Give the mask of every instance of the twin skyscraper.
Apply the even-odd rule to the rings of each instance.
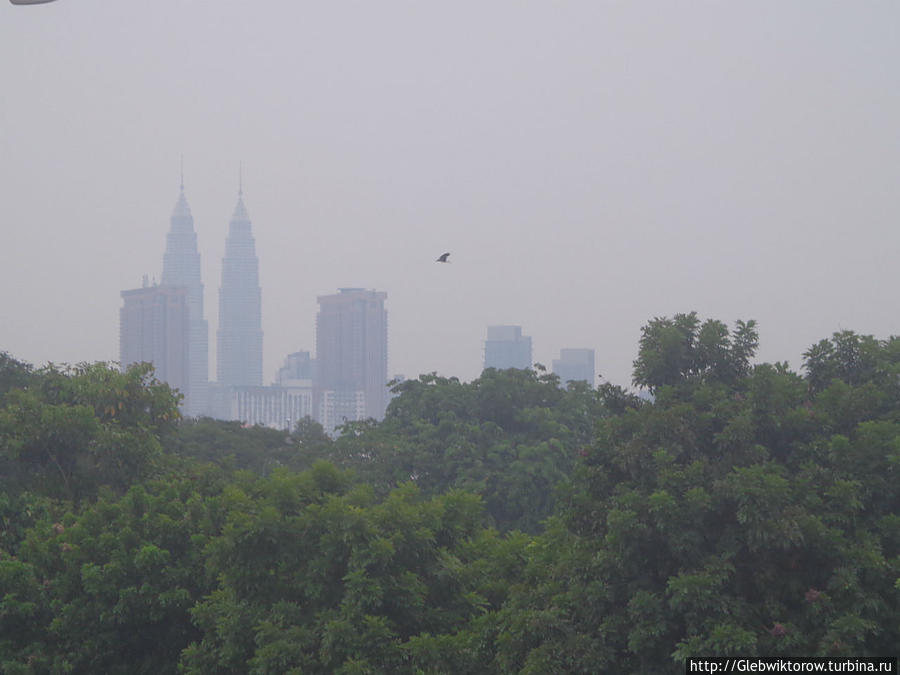
[[[251,223],[240,186],[226,241],[219,294],[216,383],[209,383],[208,362],[209,329],[204,314],[201,263],[193,217],[186,198],[182,181],[166,241],[161,282],[152,284],[145,275],[142,288],[123,291],[120,315],[120,362],[123,369],[136,362],[153,362],[157,378],[183,393],[182,412],[188,416],[210,416],[288,428],[306,415],[327,423],[329,430],[343,421],[383,416],[386,403],[387,327],[383,293],[358,289],[341,289],[340,294],[319,297],[320,311],[317,323],[318,363],[305,352],[291,354],[274,385],[263,388],[263,340],[259,267]],[[297,363],[306,363],[302,373],[297,370]]]
[[[192,214],[186,198],[182,182],[167,236],[160,284],[149,284],[146,277],[142,288],[122,292],[123,306],[120,312],[120,361],[123,368],[133,363],[144,361],[153,363],[157,378],[180,390],[184,396],[183,409],[188,416],[218,414],[210,393],[208,370],[208,324],[204,316],[204,288],[201,277],[201,261]],[[219,327],[217,331],[217,384],[230,387],[262,384],[262,361],[261,292],[258,275],[258,264],[249,216],[243,201],[243,190],[239,189],[238,202],[231,219],[222,266],[222,279],[219,298]]]

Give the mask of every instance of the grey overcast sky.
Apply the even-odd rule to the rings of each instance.
[[[388,292],[390,373],[478,376],[488,324],[520,324],[533,339],[535,360],[549,365],[564,347],[593,347],[604,379],[628,385],[642,325],[652,317],[696,310],[705,318],[758,320],[761,336],[760,361],[787,360],[797,369],[807,346],[843,327],[882,337],[900,333],[898,293],[900,234],[900,3],[895,0],[614,1],[584,0],[397,1],[65,0],[29,8],[1,2],[0,19],[0,349],[34,364],[118,359],[119,291],[139,286],[144,273],[160,277],[168,222],[178,194],[180,157],[201,251],[210,335],[210,372],[215,374],[215,334],[221,261],[243,161],[244,196],[254,227],[263,293],[264,379],[270,381],[287,352],[315,349],[316,297],[352,285]],[[433,262],[444,251],[452,252],[450,266]]]

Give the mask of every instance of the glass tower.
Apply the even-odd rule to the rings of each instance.
[[[187,416],[197,416],[207,413],[208,381],[208,325],[203,315],[203,285],[201,281],[201,262],[192,215],[184,193],[183,179],[179,196],[171,217],[163,263],[162,286],[185,287],[188,312],[188,373],[185,391],[184,411]]]
[[[243,201],[243,191],[239,189],[238,201],[231,219],[222,266],[222,275],[219,293],[219,323],[217,333],[217,381],[222,386],[260,386],[262,382],[263,356],[263,332],[261,326],[261,289],[259,284],[258,263],[249,215]]]

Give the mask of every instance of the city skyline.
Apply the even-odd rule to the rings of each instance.
[[[840,328],[883,337],[900,333],[896,303],[900,168],[898,4],[813,2],[563,3],[424,4],[401,1],[369,6],[309,5],[276,1],[257,11],[237,2],[138,5],[83,0],[47,4],[33,11],[0,5],[0,171],[4,208],[0,271],[0,349],[35,364],[117,359],[118,290],[138,286],[143,273],[157,271],[163,247],[158,228],[169,219],[182,154],[186,187],[201,248],[205,320],[218,327],[217,290],[239,163],[243,162],[263,291],[264,382],[271,381],[285,354],[313,348],[316,296],[345,286],[383,289],[391,296],[391,372],[477,378],[485,325],[518,324],[533,338],[533,360],[548,365],[565,345],[593,348],[602,380],[628,385],[642,327],[654,317],[692,311],[727,322],[755,318],[760,329],[759,361],[786,361],[799,370],[805,349]],[[214,339],[210,342],[208,368],[217,363]],[[451,265],[433,262],[449,250]]]
[[[241,176],[238,192],[238,199],[229,222],[219,288],[219,324],[216,330],[216,380],[209,379],[207,385],[217,385],[218,395],[228,397],[226,388],[242,387],[263,390],[267,387],[278,386],[282,367],[269,384],[262,379],[263,333],[261,326],[262,290],[259,285],[259,261],[256,255],[251,219],[244,201]],[[174,289],[188,307],[193,303],[193,322],[199,314],[208,333],[208,323],[203,317],[203,303],[197,300],[205,286],[199,274],[199,262],[202,257],[191,210],[185,194],[183,172],[178,197],[170,219],[170,229],[167,234],[161,279],[168,280],[169,284],[147,283],[151,276],[144,274],[144,288],[120,292],[122,299],[168,297]],[[533,368],[531,337],[523,334],[520,325],[489,325],[483,344],[482,368]],[[321,311],[323,298],[340,300],[356,293],[375,294],[382,307],[386,293],[343,286],[334,296],[317,296]],[[170,366],[166,361],[158,370],[160,379],[180,388],[187,398],[189,376],[183,384],[169,376]],[[216,402],[214,392],[206,401],[206,414],[224,414],[221,405],[228,405],[224,400]],[[120,362],[127,365],[141,359],[126,358],[126,343],[120,338]],[[385,319],[384,363],[379,371],[387,372],[387,323]],[[123,317],[130,309],[127,301],[120,312],[120,333],[123,333]],[[326,375],[337,389],[345,385],[327,373],[335,368],[326,368]],[[385,407],[389,396],[384,396],[372,409]],[[316,359],[321,342],[317,318]],[[561,353],[582,352],[586,350],[561,349]],[[195,405],[189,414],[200,414]],[[192,353],[201,353],[195,344]],[[290,353],[284,357],[288,359],[297,354]]]
[[[192,379],[201,370],[192,361],[196,354],[205,354],[209,344],[197,344],[197,336],[209,337],[202,304],[201,254],[182,178],[166,241],[161,284],[144,274],[142,288],[120,291],[123,302],[119,315],[119,351],[122,368],[139,361],[153,362],[158,378],[184,394],[183,411],[188,416],[206,415],[285,428],[304,415],[310,415],[330,431],[342,421],[383,417],[388,401],[388,329],[385,292],[351,287],[338,288],[338,293],[316,297],[320,308],[316,318],[316,359],[307,350],[288,354],[271,384],[262,383],[263,334],[261,328],[262,291],[259,285],[259,266],[249,214],[243,199],[242,178],[239,182],[237,203],[229,223],[219,294],[220,324],[217,329],[217,380],[207,380],[202,388]],[[532,368],[531,340],[518,325],[488,326],[484,350],[484,368]],[[584,377],[593,387],[593,350],[562,349],[561,358],[583,360],[585,351],[590,351],[590,374]],[[191,392],[199,389],[207,393],[201,403]],[[559,361],[553,360],[553,372],[558,372]],[[577,363],[571,373],[582,371]]]

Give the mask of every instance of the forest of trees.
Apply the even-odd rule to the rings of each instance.
[[[209,419],[181,420],[177,396],[143,364],[121,373],[105,364],[36,368],[0,353],[0,673],[343,673],[678,673],[689,656],[895,656],[900,642],[900,341],[841,331],[807,349],[800,374],[783,363],[756,363],[756,323],[701,320],[693,313],[651,320],[643,329],[632,378],[653,400],[644,400],[616,386],[561,385],[544,370],[487,370],[470,384],[431,374],[399,384],[385,420],[347,424],[336,439],[307,419],[290,433]]]

